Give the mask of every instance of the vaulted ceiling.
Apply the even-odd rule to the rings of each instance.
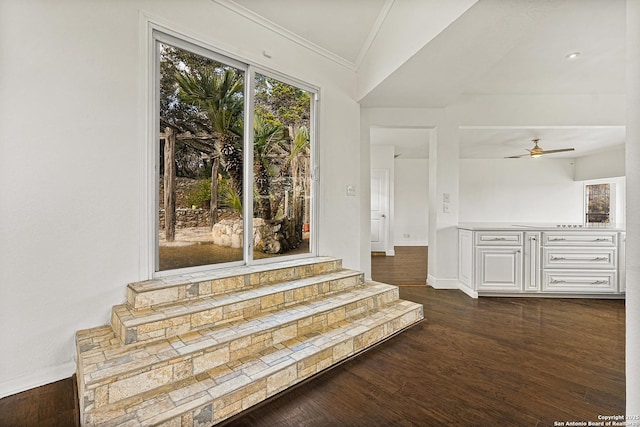
[[[476,2],[464,0],[470,7],[372,89],[358,100],[363,107],[449,107],[465,96],[484,95],[588,95],[596,98],[603,95],[625,95],[625,0],[480,0]],[[394,8],[418,6],[424,12],[425,4],[434,11],[448,2],[459,0],[217,0],[271,27],[288,37],[357,72],[364,58]],[[556,155],[574,157],[624,146],[625,127],[606,124],[585,126],[549,127],[524,122],[519,127],[469,127],[460,129],[460,157],[465,158],[497,158],[526,152],[532,138],[540,138],[544,149],[562,148],[568,145],[576,148],[576,152]],[[402,138],[415,138],[415,131],[397,131],[398,144],[412,145],[409,140],[403,142]],[[426,150],[406,150],[415,153],[408,156],[423,156]],[[571,52],[580,52],[575,59],[566,58]],[[393,30],[401,32],[406,30],[400,25]]]

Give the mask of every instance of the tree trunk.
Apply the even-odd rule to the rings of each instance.
[[[217,156],[213,158],[211,177],[211,190],[210,213],[211,227],[217,223],[218,219],[218,180],[218,175],[220,160]]]
[[[309,225],[310,223],[311,200],[310,195],[311,183],[310,158],[307,156],[305,156],[303,162],[304,168],[303,166],[304,172],[302,177],[304,186],[304,200],[303,223]]]
[[[164,197],[165,219],[165,237],[167,242],[173,242],[175,239],[175,201],[176,203],[175,190],[176,173],[175,162],[175,146],[176,136],[174,132],[170,127],[165,128],[164,159]]]
[[[300,156],[295,156],[291,162],[291,172],[293,184],[293,213],[292,217],[297,242],[302,240],[303,218],[303,205],[304,207],[303,194],[302,175],[300,169],[302,165],[300,163]]]
[[[222,156],[224,169],[228,172],[231,179],[232,187],[236,192],[241,201],[242,200],[243,190],[243,152],[239,145],[239,141],[236,136],[229,134],[224,134],[220,136],[221,143],[220,152]]]
[[[258,216],[263,219],[268,221],[272,219],[271,203],[270,198],[270,178],[268,173],[263,164],[258,161],[254,167],[254,177],[259,197],[258,202]]]

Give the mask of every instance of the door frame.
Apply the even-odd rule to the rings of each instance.
[[[392,224],[391,197],[391,171],[387,168],[371,168],[371,181],[375,173],[381,173],[383,180],[383,184],[385,191],[382,202],[382,215],[385,219],[382,235],[381,250],[384,251],[386,256],[394,256],[395,252],[393,249],[393,245],[390,246],[390,232]],[[375,249],[372,242],[371,245],[371,251],[375,252],[379,250]],[[373,214],[371,214],[371,218],[373,221]]]

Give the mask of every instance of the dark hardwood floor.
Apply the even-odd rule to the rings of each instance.
[[[0,399],[0,427],[74,427],[79,425],[78,405],[76,399],[75,377],[67,379]]]
[[[415,273],[407,266],[422,262],[426,248],[412,248],[405,251],[396,249],[395,270],[388,268],[386,279],[392,278],[400,286],[400,297],[424,304],[426,320],[359,356],[226,422],[226,426],[526,426],[553,426],[556,421],[598,421],[598,415],[624,414],[625,409],[624,336],[624,301],[609,300],[513,298],[483,298],[475,300],[458,291],[432,289],[424,285],[425,272]],[[71,418],[74,404],[72,383],[70,379],[0,400],[0,426],[73,426],[76,418]],[[374,279],[383,281],[385,275],[373,273]],[[372,264],[389,261],[373,257]]]
[[[372,279],[380,282],[393,284],[398,286],[405,285],[426,285],[428,262],[428,248],[425,246],[412,247],[404,246],[395,246],[395,256],[383,256],[377,255],[371,257]]]

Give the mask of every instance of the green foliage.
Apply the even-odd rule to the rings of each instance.
[[[230,185],[229,180],[224,179],[219,181],[218,192],[220,196],[219,199],[220,205],[231,209],[242,214],[243,210],[242,201],[241,197],[235,189]]]
[[[243,72],[230,66],[180,48],[162,44],[160,48],[160,128],[171,126],[177,133],[210,134],[211,138],[183,138],[176,141],[176,161],[179,176],[206,178],[211,170],[210,158],[220,157],[219,205],[242,212],[243,150],[242,140],[243,128],[245,76]],[[255,78],[255,95],[253,160],[255,203],[259,216],[268,219],[283,211],[285,196],[291,189],[293,163],[297,180],[309,179],[307,171],[299,166],[301,157],[309,157],[309,132],[312,94],[285,82],[256,73]],[[188,198],[190,204],[205,206],[210,202],[210,180],[204,180],[190,191]]]
[[[310,146],[310,136],[309,129],[305,126],[299,126],[294,132],[293,144],[289,158],[289,161],[294,157],[298,155],[309,155],[308,150]]]
[[[276,120],[286,127],[295,127],[309,124],[311,95],[307,92],[301,89],[275,79],[260,75],[256,75],[256,109],[262,108],[261,113],[269,120]]]
[[[211,179],[206,180],[200,180],[195,182],[191,187],[187,194],[187,201],[190,206],[196,205],[199,208],[205,208],[209,206],[211,202]]]
[[[204,69],[194,76],[185,72],[177,72],[175,77],[180,87],[179,97],[183,102],[197,107],[206,114],[215,131],[222,134],[232,132],[238,135],[242,135],[242,117],[244,106],[243,90],[244,86],[242,77],[235,69],[229,67],[212,73]]]

